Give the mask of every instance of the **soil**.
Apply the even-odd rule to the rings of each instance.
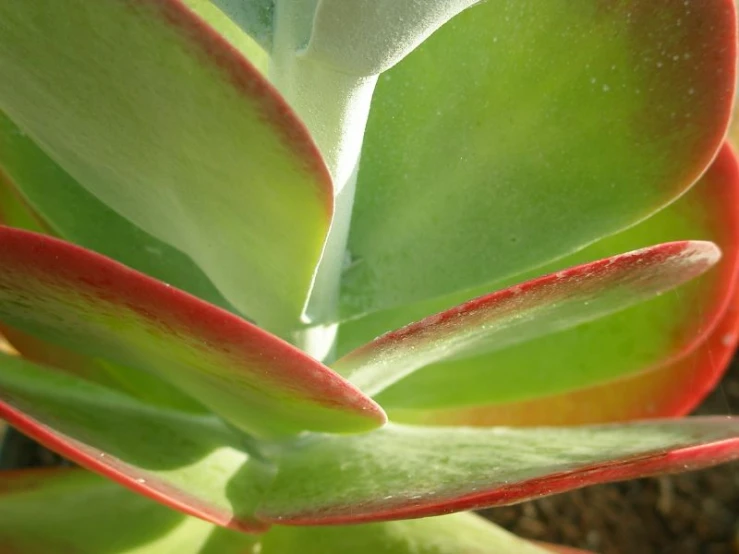
[[[523,537],[592,550],[600,554],[739,554],[739,461],[701,471],[592,487],[513,506],[483,511],[486,517]],[[695,413],[704,415],[720,415],[739,414],[739,359],[735,359],[721,384]]]

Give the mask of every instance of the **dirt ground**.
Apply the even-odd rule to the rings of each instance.
[[[523,537],[589,549],[602,554],[739,554],[739,462],[697,472],[592,487],[514,506],[487,510],[483,515]],[[734,363],[721,384],[696,412],[702,414],[739,414],[739,358]]]

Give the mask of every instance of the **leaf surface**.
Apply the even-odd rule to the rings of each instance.
[[[461,513],[439,517],[348,526],[314,527],[290,527],[274,526],[263,539],[262,554],[470,554],[546,554],[551,551],[522,540],[474,514]]]
[[[684,241],[664,244],[604,259],[551,274],[481,297],[383,336],[339,359],[332,367],[368,394],[374,395],[412,372],[432,363],[489,352],[598,318],[671,289],[703,273],[719,259],[719,251],[712,243]]]
[[[160,505],[141,495],[135,494],[113,482],[82,470],[66,469],[37,470],[8,471],[0,475],[0,552],[21,552],[25,554],[236,554],[253,554],[252,548],[258,539],[253,536],[217,528],[202,520],[187,517]],[[231,545],[228,549],[222,539],[218,551],[208,550],[216,535],[227,535]]]
[[[272,475],[272,468],[256,455],[246,452],[244,440],[213,416],[197,416],[155,408],[100,386],[61,374],[18,358],[3,355],[0,359],[0,417],[38,442],[79,464],[173,508],[217,524],[250,531],[263,530],[266,526],[253,516],[254,510]]]
[[[11,219],[3,218],[3,224],[35,231],[44,231],[112,258],[139,271],[177,287],[218,306],[235,311],[198,267],[184,254],[146,233],[108,207],[82,187],[55,163],[6,117],[0,113],[0,166],[8,176],[9,186],[17,189],[47,224],[45,229],[18,224]]]
[[[700,176],[721,144],[729,118],[735,81],[736,33],[735,5],[729,0],[593,2],[589,0],[508,0],[501,2],[482,2],[457,16],[379,80],[367,128],[349,242],[350,264],[343,278],[342,313],[345,318],[436,297],[503,279],[549,262],[636,223],[679,196]]]
[[[723,323],[724,332],[711,340],[711,350],[692,356],[723,318],[728,305],[736,300],[739,277],[739,171],[734,153],[726,145],[699,183],[676,202],[635,227],[601,241],[544,269],[549,271],[658,242],[691,238],[714,241],[724,254],[714,269],[697,279],[659,297],[595,321],[482,356],[428,366],[385,391],[377,399],[388,409],[400,409],[394,415],[405,422],[413,410],[415,422],[420,410],[470,409],[480,415],[490,408],[490,417],[505,417],[497,424],[516,424],[517,417],[533,418],[541,424],[557,423],[577,423],[598,422],[614,416],[618,419],[672,416],[695,404],[713,384],[727,362],[724,352],[734,344],[716,346],[721,337],[732,334],[732,322]],[[601,394],[617,383],[625,384],[624,395]],[[679,361],[689,355],[697,365],[691,367]],[[665,367],[675,362],[674,375]],[[364,337],[372,327],[361,330]],[[646,380],[640,381],[638,375],[643,373]]]
[[[344,432],[365,430],[379,426],[386,420],[381,408],[334,372],[286,343],[242,319],[95,253],[53,238],[5,227],[0,229],[0,320],[27,333],[85,355],[148,371],[169,381],[244,431],[261,435],[292,433],[307,429]]]
[[[414,424],[468,426],[514,425],[519,426],[592,424],[660,417],[684,416],[691,412],[715,387],[734,356],[739,335],[739,310],[736,294],[733,302],[711,334],[694,349],[675,360],[666,362],[640,372],[562,393],[542,396],[517,401],[481,403],[432,408],[416,407],[387,408],[389,418],[395,421]]]
[[[693,418],[684,420],[604,426],[561,428],[440,428],[391,425],[368,434],[340,437],[313,435],[302,438],[280,460],[278,473],[257,513],[259,517],[275,523],[307,525],[356,523],[426,516],[512,503],[602,482],[627,479],[666,472],[699,468],[739,458],[739,420],[728,418]]]
[[[284,333],[298,324],[331,219],[333,196],[329,174],[306,129],[258,70],[237,49],[179,0],[116,0],[34,3],[12,0],[0,6],[0,108],[66,172],[99,199],[151,235],[189,255],[231,303],[264,326]]]
[[[77,470],[29,470],[0,474],[0,545],[13,547],[24,554],[45,554],[61,552],[79,554],[324,554],[518,554],[543,554],[547,552],[583,553],[578,551],[545,545],[531,545],[473,514],[463,513],[429,519],[340,527],[274,527],[260,538],[213,526],[205,522],[178,514],[91,473]],[[41,525],[45,532],[38,533]]]

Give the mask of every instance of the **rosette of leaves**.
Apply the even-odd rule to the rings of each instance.
[[[673,418],[687,413],[715,384],[733,352],[739,327],[735,285],[739,268],[739,169],[732,149],[723,145],[737,76],[735,4],[729,0],[593,2],[589,0],[438,1],[292,0],[4,0],[0,13],[0,323],[12,351],[0,357],[0,415],[19,430],[87,469],[12,470],[0,480],[0,551],[28,553],[257,553],[518,554],[558,550],[521,541],[463,511],[509,503],[599,482],[701,467],[739,457],[739,422],[729,418]]]

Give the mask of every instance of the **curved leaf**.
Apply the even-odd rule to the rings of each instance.
[[[0,221],[3,224],[36,232],[47,233],[50,231],[45,221],[33,210],[19,193],[14,183],[10,178],[3,170],[3,165],[0,160]]]
[[[705,272],[719,259],[720,253],[714,244],[706,242],[676,242],[664,244],[574,267],[486,295],[383,336],[341,358],[333,365],[334,369],[368,394],[375,394],[414,371],[432,363],[489,352],[598,318],[671,289]],[[448,381],[453,381],[453,372]]]
[[[523,426],[592,424],[660,417],[687,415],[713,390],[734,356],[739,335],[739,296],[735,293],[732,305],[709,336],[689,353],[675,360],[632,375],[563,393],[519,401],[434,408],[390,408],[387,413],[393,421],[416,424],[468,426],[519,425]]]
[[[111,481],[82,470],[66,469],[28,470],[0,473],[0,547],[25,554],[181,554],[253,554],[252,547],[258,541],[256,537],[216,528],[209,523],[174,512],[140,495],[134,494]],[[219,534],[227,534],[232,546],[225,550],[223,540],[218,551],[208,550],[208,544]]]
[[[682,357],[698,347],[720,320],[736,290],[739,279],[739,170],[735,156],[729,147],[724,147],[714,163],[698,184],[672,205],[633,228],[598,242],[576,254],[547,267],[546,271],[558,271],[566,264],[575,264],[658,242],[691,238],[714,241],[724,254],[714,270],[670,293],[599,320],[486,355],[427,367],[385,391],[377,399],[389,409],[415,410],[509,405],[541,398],[550,419],[564,422],[568,416],[554,414],[567,406],[555,398],[580,390],[576,397],[585,403],[580,416],[587,417],[585,409],[602,401],[598,397],[585,402],[586,389],[595,394],[598,385],[631,378],[642,372],[650,372]],[[696,371],[691,391],[683,392],[696,400],[713,383],[715,367],[709,363],[714,369],[705,374]],[[645,405],[654,405],[656,412],[644,413],[625,398],[620,408],[635,409],[645,417],[667,417],[675,414],[662,411],[671,404],[661,404],[658,395]],[[606,414],[594,409],[588,421],[600,421]],[[566,413],[572,414],[580,409],[568,406]],[[615,399],[610,394],[603,406]],[[629,392],[643,398],[635,388]],[[359,329],[364,337],[370,329]]]
[[[386,419],[380,407],[328,368],[293,347],[238,317],[92,252],[52,238],[0,226],[0,320],[27,333],[85,355],[148,371],[169,381],[241,429],[257,434],[293,433],[308,429],[327,431],[361,431],[382,425]]]
[[[162,407],[192,412],[201,412],[206,411],[203,406],[171,384],[150,373],[129,367],[123,367],[102,359],[89,357],[45,341],[7,325],[0,323],[0,336],[7,340],[14,350],[25,359],[104,386],[132,396],[147,403]]]
[[[187,253],[233,305],[262,325],[283,332],[297,325],[330,222],[333,198],[329,174],[305,128],[262,75],[237,50],[179,0],[74,0],[44,3],[11,0],[0,5],[0,108],[70,175],[110,207],[153,236]]]
[[[463,554],[545,554],[550,551],[518,538],[473,514],[461,513],[441,517],[350,526],[312,527],[288,527],[274,526],[264,537],[261,554]]]
[[[721,144],[728,122],[735,83],[736,21],[734,1],[718,0],[593,2],[589,0],[509,0],[481,3],[454,18],[380,80],[370,115],[359,176],[349,246],[351,263],[343,279],[342,310],[344,318],[439,296],[499,280],[551,261],[639,221],[679,196],[699,177]]]
[[[547,545],[532,546],[473,514],[465,513],[427,519],[343,527],[274,527],[260,538],[215,527],[207,523],[180,515],[90,473],[77,470],[34,470],[0,474],[0,544],[26,554],[44,554],[66,552],[78,554],[389,554],[537,554],[548,552],[584,553],[580,551]]]
[[[257,512],[258,517],[274,523],[307,525],[356,523],[427,516],[517,502],[601,482],[634,478],[664,472],[694,469],[739,458],[739,420],[728,418],[694,418],[685,420],[603,426],[564,428],[438,428],[391,425],[368,434],[339,437],[309,435],[295,442],[293,448],[286,451],[279,463],[279,471]]]
[[[252,515],[272,475],[272,469],[256,455],[250,455],[244,448],[244,440],[215,418],[191,415],[157,409],[105,388],[34,365],[24,360],[3,355],[0,359],[0,416],[27,435],[69,459],[173,508],[217,524],[250,531],[263,530],[266,526]]]
[[[263,48],[267,51],[271,50],[273,29],[274,5],[275,0],[210,0],[216,5],[247,33]]]
[[[84,356],[44,341],[6,325],[0,324],[0,333],[15,351],[27,359],[50,366],[83,378],[124,392],[158,405],[191,411],[203,411],[201,406],[169,384],[152,375],[129,368],[120,368],[109,362]],[[0,170],[0,224],[47,234],[54,235],[47,223],[25,200],[18,191],[16,183]],[[4,140],[18,136],[18,130],[0,113],[0,167],[8,158],[2,156]],[[25,167],[33,174],[37,172],[40,177],[55,166],[37,150],[40,155]],[[52,184],[40,196],[54,197],[54,192],[63,186],[63,180],[48,179],[42,182]],[[68,221],[82,222],[70,214],[79,212],[69,208],[79,207],[79,203],[73,202],[60,211]],[[124,229],[118,227],[117,232],[122,233],[122,237],[136,243],[131,234],[127,234]],[[113,220],[124,221],[108,209],[103,207]],[[94,225],[93,235],[100,237],[100,227]],[[13,148],[13,154],[20,154],[24,148]],[[101,224],[109,220],[103,218],[94,222]],[[197,268],[193,266],[187,270],[198,272]],[[53,177],[53,171],[45,176]],[[137,247],[145,247],[139,243]]]
[[[184,254],[149,235],[115,212],[82,187],[47,156],[4,115],[0,113],[0,166],[12,181],[12,186],[21,191],[27,201],[40,214],[51,229],[34,228],[3,218],[3,224],[56,235],[64,239],[112,258],[131,267],[231,311],[236,311],[223,297],[198,267]]]

